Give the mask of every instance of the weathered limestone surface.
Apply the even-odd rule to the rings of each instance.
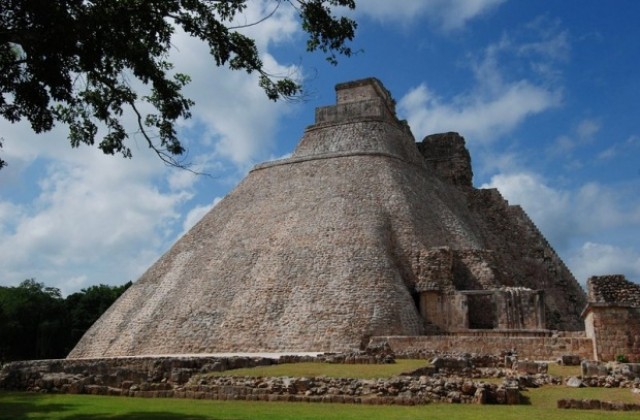
[[[603,276],[593,276],[588,279],[588,299],[590,303],[600,303],[626,305],[634,307],[640,307],[640,285],[627,280],[624,275],[607,275]]]
[[[476,352],[490,354],[498,354],[511,350],[515,350],[520,358],[535,360],[556,360],[569,353],[576,355],[583,359],[593,359],[593,341],[582,333],[565,333],[559,336],[541,332],[516,331],[509,333],[502,331],[492,332],[488,331],[471,334],[461,333],[431,336],[388,336],[374,337],[370,340],[372,345],[378,345],[387,344],[396,354],[428,352]]]
[[[640,411],[640,404],[609,401],[603,401],[595,399],[561,399],[557,401],[557,408],[566,409],[592,410],[615,411]]]
[[[473,174],[471,164],[471,158],[469,153],[465,146],[464,138],[457,133],[453,132],[444,133],[428,135],[420,142],[416,143],[417,148],[424,157],[427,165],[433,169],[436,175],[446,182],[463,187],[472,187],[472,180]]]
[[[631,361],[640,361],[640,285],[631,282],[621,275],[612,275],[608,276],[593,276],[587,282],[589,303],[584,312],[585,323],[587,335],[594,339],[594,351],[596,360],[612,361],[619,357],[623,357]]]
[[[508,204],[496,190],[479,190],[471,187],[471,169],[462,137],[448,133],[455,146],[434,146],[439,162],[446,162],[446,152],[455,164],[436,165],[427,159],[429,139],[419,149],[405,122],[396,120],[393,101],[377,79],[368,79],[337,86],[338,105],[319,109],[316,123],[308,128],[291,158],[256,166],[241,183],[168,251],[96,322],[70,354],[70,358],[253,351],[344,351],[364,346],[371,336],[405,335],[414,337],[437,329],[427,317],[430,308],[421,308],[421,293],[434,293],[444,300],[457,290],[489,290],[504,287],[521,287],[544,292],[544,316],[547,328],[574,330],[583,328],[579,315],[586,302],[582,289],[522,209]],[[463,307],[457,316],[468,317]]]

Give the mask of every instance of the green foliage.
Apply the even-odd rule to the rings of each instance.
[[[42,283],[38,283],[33,279],[29,279],[22,282],[18,287],[0,288],[0,307],[3,315],[0,326],[0,358],[5,359],[13,359],[22,358],[26,359],[45,358],[51,354],[57,354],[62,351],[60,341],[56,338],[61,335],[66,335],[64,327],[64,304],[59,290],[54,288],[46,287]]]
[[[130,286],[131,282],[117,287],[102,285],[90,287],[63,299],[59,289],[46,286],[29,278],[16,287],[0,287],[0,361],[57,358],[65,357],[82,335],[113,302]]]
[[[617,354],[615,358],[617,362],[622,363],[629,363],[629,360],[626,356],[622,354]]]
[[[0,159],[0,169],[2,169],[5,165],[6,167],[6,162],[2,159]],[[0,148],[1,150],[3,146],[2,142],[2,138],[0,138]]]
[[[242,28],[258,24],[271,15],[252,23],[233,27],[234,21],[246,8],[248,0],[98,0],[94,1],[74,0],[40,1],[0,0],[0,115],[11,122],[27,119],[35,133],[50,131],[57,122],[68,124],[70,145],[77,147],[82,144],[94,145],[100,124],[108,129],[97,145],[106,154],[117,154],[131,158],[131,149],[125,144],[129,134],[122,125],[121,118],[126,109],[132,110],[137,119],[139,132],[159,157],[169,164],[181,166],[175,158],[186,150],[177,137],[174,124],[177,120],[189,118],[194,103],[180,92],[189,81],[188,75],[173,72],[173,65],[166,61],[170,51],[172,38],[177,28],[205,42],[216,65],[259,75],[259,84],[271,100],[294,96],[300,92],[301,86],[289,77],[274,77],[264,67],[254,40],[242,33]],[[272,0],[274,11],[284,3],[296,8],[309,39],[307,47],[309,51],[319,50],[328,55],[327,59],[335,64],[337,54],[349,56],[353,53],[346,43],[354,38],[356,23],[347,17],[335,17],[331,8],[342,6],[355,9],[354,0]],[[150,90],[145,96],[131,87],[131,79],[136,79]],[[140,110],[140,101],[150,103],[156,111],[145,116]]]

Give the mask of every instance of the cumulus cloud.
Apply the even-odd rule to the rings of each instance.
[[[358,4],[356,14],[368,16],[380,21],[390,21],[397,23],[409,24],[420,18],[425,18],[441,30],[448,31],[460,29],[469,21],[490,11],[507,0],[432,0],[428,1],[420,0],[404,0],[400,2],[394,2],[386,0],[370,0]]]
[[[586,281],[590,277],[596,275],[619,274],[623,274],[630,280],[640,282],[640,251],[636,249],[621,247],[613,245],[600,243],[586,242],[569,257],[568,261],[573,270],[574,275],[582,282]]]
[[[14,194],[0,193],[0,284],[14,284],[31,277],[69,293],[96,283],[119,284],[135,279],[174,242],[177,236],[190,227],[218,201],[217,197],[210,205],[195,205],[189,211],[189,204],[203,178],[184,171],[167,169],[147,148],[144,140],[132,138],[130,144],[135,157],[131,160],[105,156],[92,147],[69,148],[65,127],[58,127],[51,132],[36,137],[26,124],[10,124],[0,121],[3,143],[3,157],[10,165],[2,170],[1,184],[24,185],[31,196],[23,199]],[[274,135],[280,116],[288,112],[288,105],[269,101],[257,82],[256,76],[215,67],[206,46],[179,32],[173,42],[174,49],[170,58],[176,65],[176,71],[189,74],[193,80],[184,93],[196,101],[192,119],[180,124],[179,135],[188,148],[195,170],[209,172],[229,170],[234,174],[205,179],[220,183],[229,177],[238,178],[254,161],[271,155]],[[279,63],[268,51],[271,46],[287,41],[296,33],[295,11],[290,7],[280,7],[272,17],[259,25],[240,29],[255,38],[264,53],[262,59],[270,73],[280,75],[296,73],[297,68]],[[250,2],[246,13],[234,22],[240,25],[254,22],[271,11],[272,1]]]
[[[567,238],[571,235],[586,235],[608,229],[613,229],[621,226],[640,224],[640,204],[634,202],[635,198],[629,197],[624,191],[612,188],[596,183],[586,183],[575,190],[564,189],[553,187],[541,176],[528,172],[500,174],[493,176],[489,182],[481,186],[481,188],[498,188],[506,199],[512,204],[522,205],[536,223],[552,237],[557,237],[556,243],[565,243]]]
[[[561,45],[566,45],[566,35],[553,25],[543,34],[539,34],[543,23],[537,23],[524,34],[505,34],[496,42],[489,45],[479,54],[470,54],[468,58],[475,83],[472,88],[449,98],[441,97],[424,83],[418,85],[401,98],[398,104],[399,112],[408,120],[417,138],[429,133],[456,130],[472,141],[491,142],[512,131],[529,117],[560,105],[562,101],[562,89],[551,75],[556,63],[563,55]],[[523,63],[535,70],[521,74],[516,70],[522,68]],[[589,127],[584,127],[586,134]]]
[[[617,230],[631,230],[640,228],[640,203],[620,190],[594,183],[587,183],[575,190],[563,189],[551,186],[549,182],[540,176],[529,172],[512,173],[495,175],[481,188],[497,188],[510,203],[521,205],[554,247],[566,259],[574,274],[582,282],[590,275],[622,272],[637,279],[640,272],[639,260],[640,250],[613,244],[619,237]],[[610,244],[600,244],[593,241],[593,237],[608,237]]]
[[[0,234],[0,272],[4,281],[18,282],[24,278],[34,277],[49,284],[53,282],[71,287],[82,286],[80,279],[93,283],[100,282],[119,284],[129,280],[133,274],[124,270],[128,260],[139,258],[141,251],[151,249],[157,253],[166,245],[171,225],[178,219],[177,207],[191,197],[187,192],[163,192],[152,184],[161,169],[151,170],[155,163],[139,155],[135,162],[103,157],[97,150],[87,149],[78,153],[84,156],[84,162],[57,160],[47,163],[46,176],[38,180],[38,198],[30,205],[17,205],[4,200],[0,208],[9,208],[11,211]]]
[[[449,102],[431,92],[425,83],[409,91],[399,102],[399,109],[407,119],[417,137],[421,137],[429,133],[448,131],[458,131],[475,141],[490,142],[511,131],[527,117],[557,105],[560,97],[555,93],[525,81],[519,81],[508,85],[498,94],[488,95],[477,92],[462,95]]]
[[[215,159],[228,159],[236,166],[245,168],[269,155],[273,147],[273,140],[279,117],[289,112],[290,103],[270,101],[258,84],[257,75],[249,75],[213,66],[211,62],[201,58],[209,53],[206,45],[183,34],[179,34],[175,42],[180,55],[180,61],[176,60],[176,70],[190,75],[195,82],[186,87],[185,93],[196,102],[191,120],[186,123],[187,128],[197,126],[197,137],[189,139],[197,144],[210,146],[211,157]],[[264,53],[262,59],[269,73],[277,75],[296,75],[299,71],[296,66],[286,66],[279,64],[269,53]]]
[[[482,185],[481,188],[497,188],[509,203],[521,205],[534,222],[547,237],[554,246],[566,247],[569,243],[569,239],[578,229],[576,218],[569,217],[572,203],[571,192],[555,189],[546,184],[544,180],[532,173],[512,173],[510,174],[499,174],[492,177],[489,183]]]

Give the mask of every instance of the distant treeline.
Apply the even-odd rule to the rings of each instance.
[[[29,278],[16,287],[0,287],[0,362],[18,360],[64,358],[87,330],[132,283],[130,282],[120,286],[96,285],[63,298],[59,289],[47,286]]]

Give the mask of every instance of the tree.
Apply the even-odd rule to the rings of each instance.
[[[131,284],[131,281],[121,286],[98,285],[90,287],[63,299],[59,289],[47,286],[32,279],[27,279],[16,287],[0,287],[0,361],[57,358],[65,357],[85,332]]]
[[[181,90],[189,81],[189,75],[172,72],[172,65],[167,59],[176,27],[207,43],[216,65],[258,74],[260,85],[271,100],[300,94],[301,86],[291,78],[271,76],[264,67],[254,40],[242,34],[242,27],[258,24],[270,16],[283,4],[297,8],[303,30],[308,34],[307,51],[323,51],[331,63],[336,64],[336,54],[350,56],[353,52],[346,44],[354,38],[356,24],[351,18],[335,16],[332,9],[339,6],[355,9],[355,0],[272,0],[273,12],[256,22],[233,27],[236,18],[247,8],[247,0],[0,0],[0,115],[12,123],[26,118],[35,133],[50,131],[57,122],[69,125],[69,138],[72,147],[95,144],[99,124],[106,126],[106,133],[97,146],[106,154],[120,154],[131,158],[131,150],[125,143],[129,136],[120,119],[127,108],[137,117],[137,128],[148,144],[165,163],[182,166],[176,158],[186,151],[178,138],[174,124],[179,118],[189,118],[193,102],[182,95]],[[150,89],[146,96],[134,91],[129,81],[134,77]],[[148,102],[156,111],[146,115],[141,111],[140,102]]]
[[[27,279],[16,287],[0,287],[0,307],[3,315],[0,324],[0,358],[7,360],[44,358],[63,355],[66,333],[64,307],[64,302],[58,289],[49,287],[32,279]]]

